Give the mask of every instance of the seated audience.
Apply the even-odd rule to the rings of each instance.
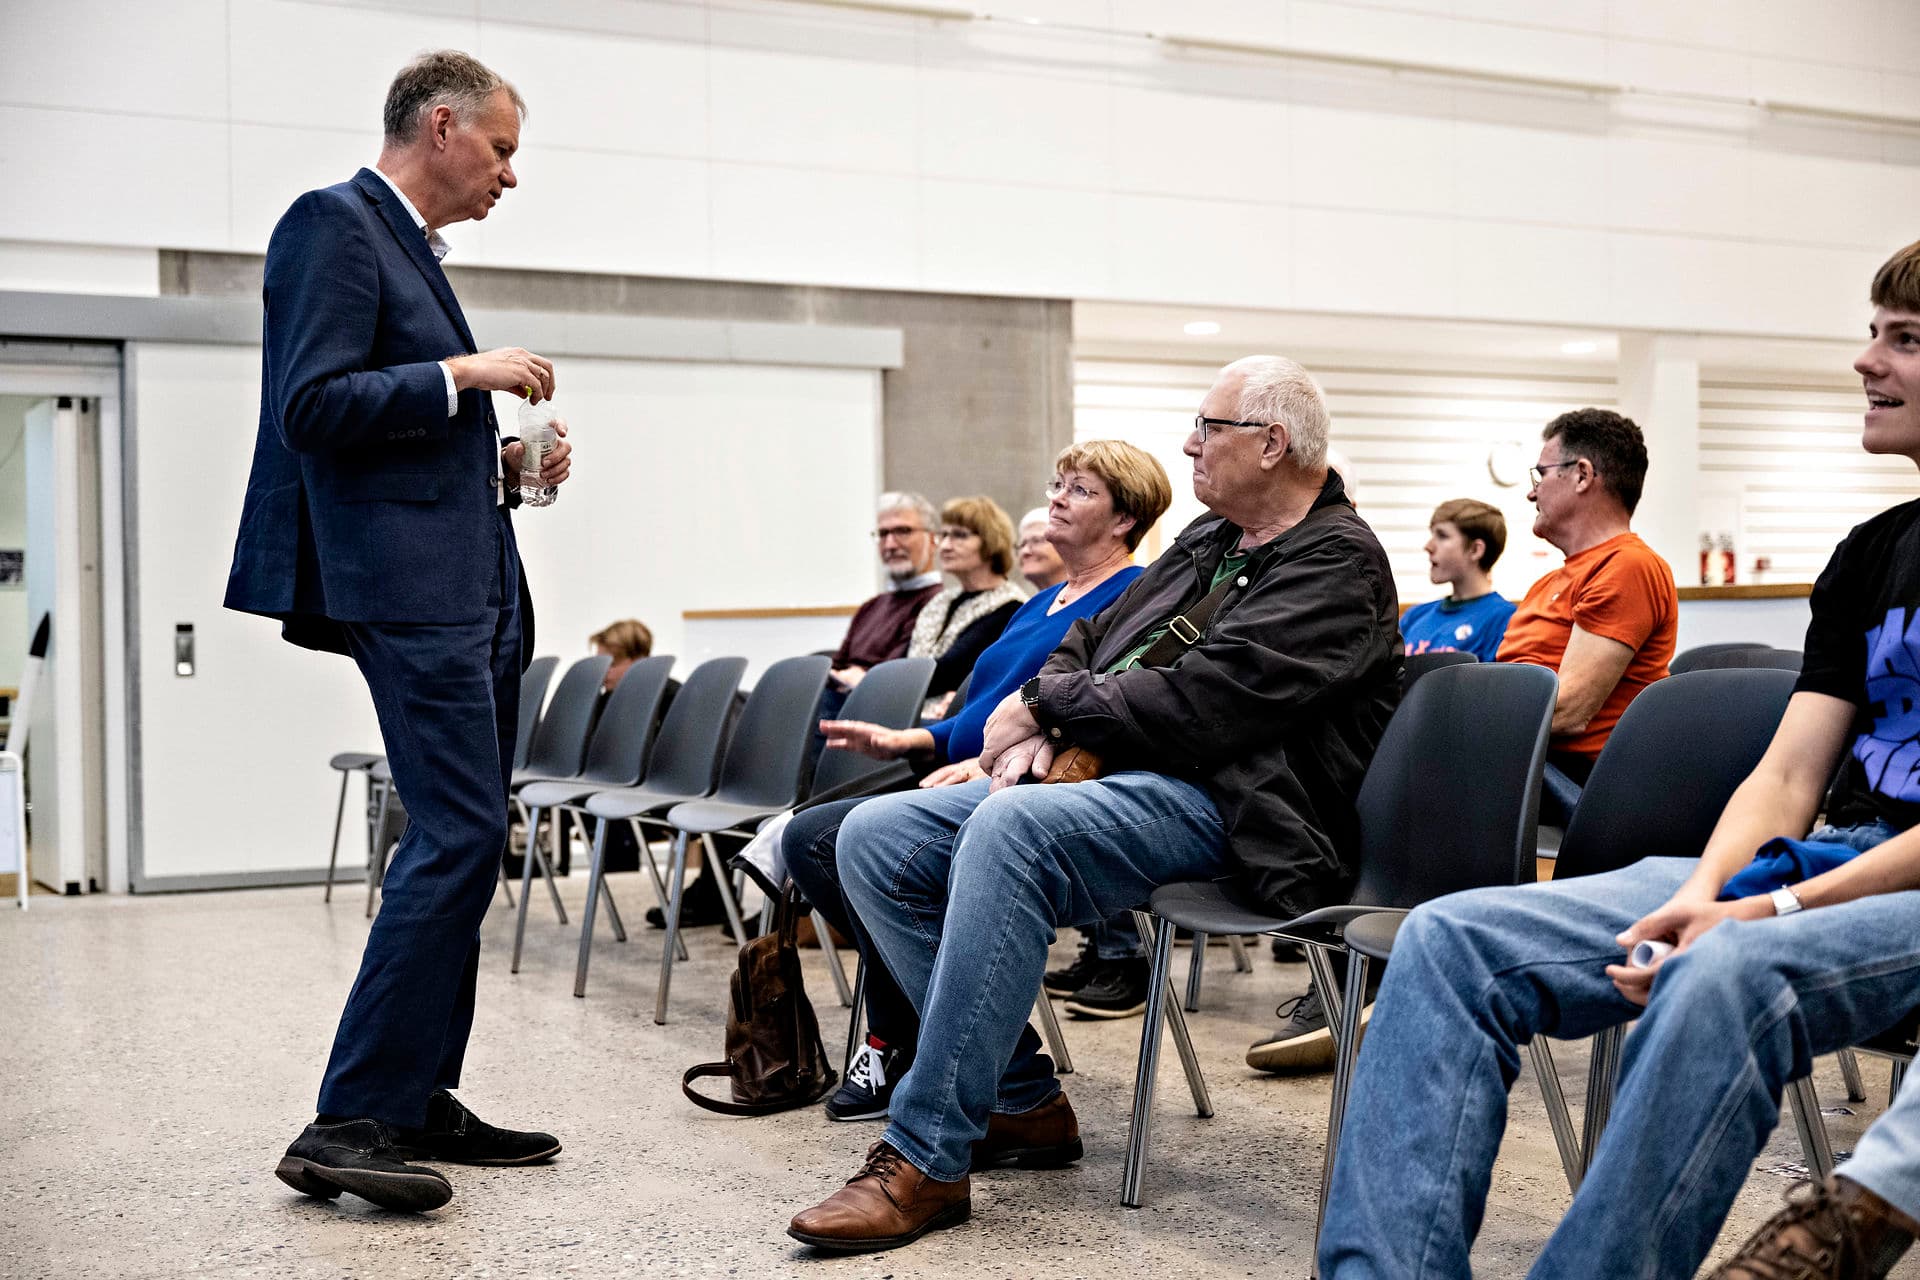
[[[920,609],[940,592],[941,579],[934,567],[936,512],[929,500],[916,493],[891,492],[881,495],[877,505],[877,524],[873,533],[887,577],[886,590],[864,602],[856,611],[841,645],[832,657],[829,690],[833,705],[822,709],[827,714],[837,710],[845,695],[877,663],[906,655]]]
[[[930,684],[926,715],[942,716],[953,692],[972,671],[980,654],[999,637],[1025,597],[1007,576],[1013,565],[1014,532],[1010,517],[990,498],[978,496],[952,499],[943,507],[938,542],[938,568],[958,580],[926,603],[917,616],[907,650],[908,656],[936,658],[936,667]]]
[[[1448,597],[1412,607],[1402,616],[1401,629],[1407,655],[1447,651],[1471,652],[1482,662],[1494,661],[1514,605],[1493,588],[1490,571],[1506,546],[1505,519],[1497,508],[1478,500],[1462,498],[1445,502],[1434,510],[1430,523],[1430,537],[1424,549],[1429,561],[1430,582],[1450,586]]]
[[[1452,894],[1414,910],[1401,928],[1346,1113],[1319,1252],[1322,1277],[1466,1276],[1522,1048],[1533,1037],[1579,1038],[1631,1019],[1615,1101],[1579,1189],[1530,1273],[1550,1277],[1692,1277],[1779,1118],[1782,1087],[1819,1057],[1886,1030],[1914,1008],[1920,971],[1920,792],[1913,675],[1920,663],[1920,502],[1907,502],[1861,524],[1840,544],[1814,587],[1803,669],[1772,744],[1732,797],[1699,859],[1648,859],[1603,876]],[[1881,1275],[1920,1207],[1906,1108],[1895,1108],[1835,1185],[1814,1190],[1726,1273],[1735,1276]],[[1920,461],[1920,243],[1886,263],[1873,280],[1871,342],[1855,363],[1866,389],[1865,450]],[[1671,943],[1672,951],[1644,968],[1626,963],[1640,941]],[[1819,871],[1800,880],[1779,870],[1789,850]],[[1799,1262],[1781,1252],[1811,1234],[1816,1241]],[[1555,458],[1566,475],[1579,450]],[[1825,800],[1825,826],[1808,833]]]
[[[1049,539],[1049,511],[1047,507],[1039,507],[1028,512],[1020,522],[1016,549],[1019,571],[1035,593],[1058,584],[1065,579],[1067,570],[1057,550]]]
[[[607,655],[613,660],[602,682],[602,695],[611,693],[635,662],[651,655],[653,643],[652,633],[644,623],[636,619],[623,619],[610,624],[589,638],[594,653]]]
[[[1621,714],[1643,687],[1667,675],[1675,644],[1678,603],[1672,568],[1628,527],[1641,495],[1648,458],[1641,432],[1631,420],[1607,410],[1588,408],[1565,413],[1547,425],[1528,497],[1538,508],[1532,531],[1566,555],[1564,565],[1536,581],[1509,619],[1497,660],[1546,666],[1558,672],[1559,684],[1540,819],[1546,825],[1565,826],[1594,763]]]
[[[849,813],[839,832],[838,874],[860,928],[921,1016],[917,1057],[893,1093],[887,1130],[847,1185],[791,1221],[792,1237],[831,1251],[893,1248],[970,1216],[970,1171],[1013,1161],[1030,1168],[1071,1163],[1083,1153],[1076,1118],[1027,1020],[1058,928],[1106,919],[1171,881],[1231,876],[1252,901],[1285,916],[1348,897],[1355,873],[1356,791],[1398,697],[1401,664],[1394,585],[1386,555],[1325,467],[1327,416],[1320,389],[1297,363],[1263,355],[1227,365],[1206,395],[1184,450],[1193,462],[1194,493],[1208,509],[1107,610],[1076,622],[1038,675],[999,702],[985,729],[980,765],[992,779],[872,799]],[[1095,754],[1105,765],[1087,780],[1040,785],[1058,760],[1090,767]]]
[[[1147,452],[1118,441],[1091,441],[1067,447],[1056,459],[1056,477],[1049,486],[1048,534],[1064,565],[1064,579],[1027,600],[1004,632],[979,658],[967,702],[953,718],[903,731],[849,720],[823,723],[830,744],[882,759],[911,758],[923,774],[922,787],[949,786],[983,777],[977,759],[987,718],[1002,699],[1036,674],[1075,620],[1092,616],[1114,601],[1140,573],[1130,554],[1171,502],[1171,485],[1161,465]],[[854,936],[867,963],[866,1006],[869,1034],[843,1085],[826,1104],[826,1115],[839,1121],[885,1117],[892,1091],[913,1057],[918,1035],[918,1015],[849,915],[835,869],[837,831],[862,799],[855,798],[804,809],[790,822],[782,842],[784,863],[802,892],[840,932]],[[1128,956],[1129,937],[1104,939],[1106,950]]]

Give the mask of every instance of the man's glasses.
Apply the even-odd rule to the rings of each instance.
[[[917,527],[909,526],[885,526],[870,531],[870,537],[877,542],[885,542],[890,539],[904,541],[929,531]]]
[[[1065,494],[1076,502],[1086,502],[1097,496],[1098,491],[1089,490],[1082,484],[1077,482],[1070,485],[1056,478],[1045,487],[1044,492],[1049,502]]]
[[[1270,423],[1222,419],[1196,415],[1193,425],[1200,443],[1205,444],[1213,428],[1224,427],[1267,428]]]
[[[1538,487],[1542,482],[1545,473],[1557,469],[1576,465],[1581,459],[1575,459],[1554,463],[1541,464],[1529,468],[1527,473],[1533,487]]]

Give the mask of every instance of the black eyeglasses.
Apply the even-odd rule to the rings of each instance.
[[[1198,433],[1199,442],[1204,444],[1210,433],[1210,428],[1223,427],[1265,428],[1273,424],[1268,423],[1212,418],[1197,414],[1194,420],[1194,430]]]
[[[1529,468],[1528,473],[1532,486],[1537,488],[1541,483],[1545,473],[1557,469],[1576,465],[1581,459],[1577,458],[1561,462],[1537,465]]]

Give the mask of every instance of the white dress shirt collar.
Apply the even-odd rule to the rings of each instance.
[[[372,170],[384,181],[399,199],[412,222],[425,232],[428,247],[437,261],[443,260],[450,250],[450,245],[437,231],[428,227],[425,220],[411,201],[391,177],[376,167]]]

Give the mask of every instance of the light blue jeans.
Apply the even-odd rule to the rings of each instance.
[[[950,1182],[968,1173],[972,1143],[984,1135],[990,1112],[1019,1114],[1047,1102],[1060,1090],[1028,1020],[1058,928],[1085,925],[1146,902],[1153,889],[1169,882],[1220,877],[1230,871],[1221,820],[1208,793],[1189,783],[1150,772],[1125,772],[1095,781],[1061,785],[1021,785],[989,795],[987,782],[873,798],[848,814],[837,837],[842,892],[922,1019],[917,1057],[892,1097],[885,1139],[927,1175]]]
[[[1609,875],[1450,895],[1414,910],[1398,937],[1360,1059],[1343,1131],[1318,1255],[1325,1277],[1468,1277],[1470,1245],[1479,1228],[1522,1046],[1538,1033],[1572,1040],[1639,1016],[1625,1043],[1615,1106],[1580,1190],[1531,1271],[1536,1277],[1690,1277],[1705,1257],[1737,1192],[1779,1118],[1783,1084],[1808,1071],[1814,1058],[1878,1033],[1898,1021],[1920,997],[1920,892],[1891,893],[1777,918],[1722,923],[1661,967],[1645,1011],[1620,998],[1602,970],[1622,957],[1614,935],[1667,900],[1697,864],[1688,859],[1650,859]]]

